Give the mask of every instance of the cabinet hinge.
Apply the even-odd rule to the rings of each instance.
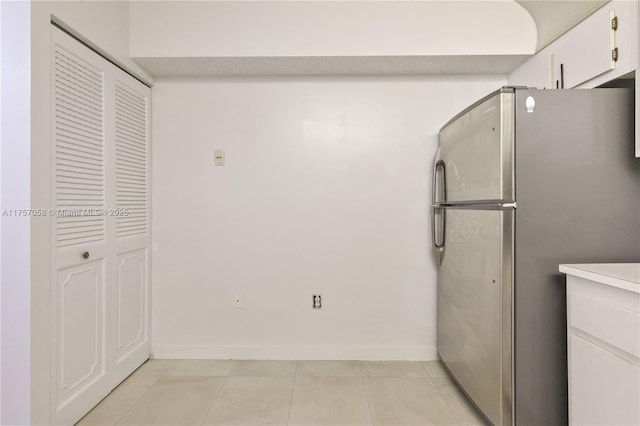
[[[611,28],[614,32],[615,31],[618,29],[618,20],[617,16],[614,16],[611,20]]]
[[[617,47],[615,47],[612,51],[612,55],[611,57],[612,61],[617,62],[618,60],[619,55],[619,51]]]

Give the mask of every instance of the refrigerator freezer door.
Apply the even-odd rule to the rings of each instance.
[[[439,158],[444,167],[445,197],[444,204],[488,202],[514,202],[513,175],[513,100],[514,96],[513,92],[503,91],[479,102],[447,125],[440,131],[439,140],[440,147]]]
[[[513,209],[489,210],[458,209],[446,207],[445,211],[447,235],[444,254],[438,277],[438,352],[446,366],[469,396],[491,422],[496,425],[511,424],[512,414],[512,383],[511,366],[512,344],[511,309],[512,303]]]

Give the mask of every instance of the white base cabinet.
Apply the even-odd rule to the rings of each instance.
[[[561,265],[560,271],[567,273],[568,345],[569,402],[569,424],[574,425],[640,425],[640,264],[594,264],[590,265]]]

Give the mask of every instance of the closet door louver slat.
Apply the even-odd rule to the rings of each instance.
[[[147,113],[148,109],[147,98],[135,92],[117,80],[115,88],[115,98],[116,186],[116,209],[127,209],[128,216],[116,216],[116,237],[144,236],[148,231],[148,201],[147,197],[148,189],[148,154]]]
[[[105,209],[105,170],[104,129],[105,125],[104,96],[104,73],[58,45],[54,53],[54,102],[55,182],[56,208],[70,210],[64,214],[57,213],[56,224],[57,246],[63,247],[105,241],[105,217],[95,215],[97,211]]]

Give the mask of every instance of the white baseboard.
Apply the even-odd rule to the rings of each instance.
[[[237,359],[290,360],[371,360],[426,361],[437,360],[437,350],[435,346],[204,346],[154,345],[152,355],[156,359]]]

